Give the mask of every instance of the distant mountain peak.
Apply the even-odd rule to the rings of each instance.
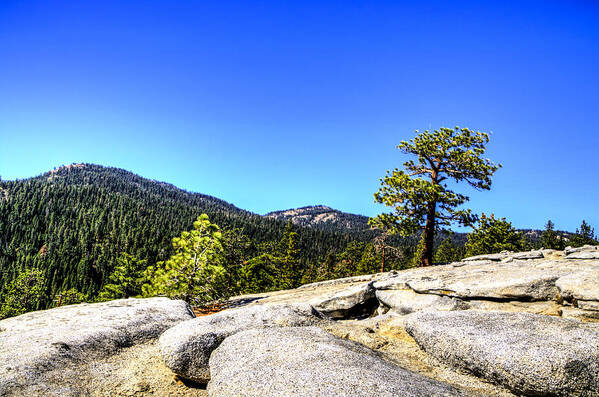
[[[337,210],[325,205],[314,205],[297,208],[271,212],[265,215],[265,217],[286,221],[290,221],[297,225],[323,230],[333,230],[345,232],[350,231],[362,231],[369,230],[368,221],[368,217],[361,215],[347,213]]]

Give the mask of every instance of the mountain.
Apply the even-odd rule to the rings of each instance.
[[[263,216],[239,208],[223,200],[205,194],[189,192],[167,183],[144,178],[126,170],[90,164],[70,164],[32,178],[10,181],[0,181],[0,303],[7,294],[11,281],[28,269],[41,269],[45,280],[44,296],[37,308],[48,308],[57,294],[73,288],[91,298],[95,297],[106,282],[121,254],[127,253],[152,265],[169,258],[173,252],[171,240],[190,228],[199,214],[206,213],[212,222],[220,226],[231,245],[227,247],[226,265],[231,267],[228,274],[238,279],[238,269],[249,262],[258,270],[279,271],[281,263],[276,261],[291,254],[296,276],[295,284],[344,275],[353,275],[367,268],[378,267],[380,250],[371,243],[378,233],[370,229],[365,216],[345,213],[322,205],[272,212]],[[420,237],[416,235],[405,238],[395,235],[386,239],[386,246],[396,247],[394,260],[388,256],[385,263],[388,268],[399,268],[408,264]],[[452,237],[456,245],[464,245],[465,234],[455,233]],[[439,244],[445,235],[438,234],[435,243]],[[539,232],[531,231],[529,238],[537,236]],[[270,272],[265,279],[272,279]],[[293,233],[293,242],[288,238]]]
[[[0,300],[8,285],[24,269],[41,268],[47,280],[45,287],[48,299],[63,290],[73,288],[94,297],[107,279],[121,253],[129,253],[152,264],[167,259],[172,252],[171,239],[192,227],[193,221],[204,212],[225,231],[230,231],[249,240],[244,247],[244,255],[251,257],[278,246],[286,226],[286,221],[266,217],[238,208],[223,200],[207,195],[185,191],[170,184],[144,178],[126,170],[90,164],[74,164],[60,167],[36,177],[12,181],[0,181]],[[293,226],[298,236],[299,259],[303,266],[321,261],[329,252],[341,252],[351,239],[346,234]]]
[[[285,221],[290,221],[294,224],[297,225],[325,231],[332,231],[357,235],[363,235],[372,234],[368,222],[368,217],[361,215],[347,213],[322,205],[316,205],[278,211],[267,213],[264,217]]]

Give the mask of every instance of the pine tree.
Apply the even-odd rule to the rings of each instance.
[[[452,237],[453,233],[449,233],[449,234],[441,243],[437,249],[434,256],[434,261],[437,263],[449,263],[460,260],[463,254],[463,248],[456,246],[453,242]]]
[[[88,295],[84,294],[80,292],[74,288],[70,288],[72,289],[62,291],[55,296],[54,301],[56,306],[62,306],[76,304],[88,301],[89,299]]]
[[[480,218],[478,223],[478,227],[468,234],[468,239],[465,246],[466,252],[466,256],[473,256],[483,254],[497,253],[505,250],[510,251],[523,251],[527,245],[523,235],[514,228],[511,223],[504,218],[497,218],[492,214],[488,217],[483,213]]]
[[[262,254],[259,256],[251,259],[242,267],[240,273],[241,279],[241,283],[243,287],[243,292],[248,293],[253,293],[269,291],[275,289],[278,283],[277,277],[279,272],[280,259],[275,257],[270,254]]]
[[[109,283],[104,285],[98,296],[99,301],[111,300],[116,299],[134,297],[141,295],[142,291],[142,286],[145,281],[144,273],[147,267],[147,260],[139,260],[135,257],[127,253],[122,253],[117,260],[117,264],[109,277]]]
[[[182,299],[195,305],[199,305],[227,297],[229,292],[226,288],[226,272],[222,264],[223,260],[222,235],[217,225],[210,223],[207,214],[201,214],[194,223],[192,230],[182,232],[181,236],[173,239],[174,254],[166,261],[154,267],[149,267],[146,274],[150,281],[142,287],[145,295],[165,294],[171,298]]]
[[[599,244],[597,240],[594,232],[594,228],[593,228],[583,220],[580,227],[576,229],[576,233],[571,239],[571,245],[574,247],[580,247],[586,245],[595,245]]]
[[[298,244],[298,233],[293,230],[293,225],[290,220],[286,225],[283,237],[280,243],[280,259],[281,266],[279,280],[279,288],[284,289],[294,288],[298,285],[301,278],[300,267],[300,252]]]
[[[362,258],[366,243],[358,241],[352,241],[347,245],[345,249],[338,257],[338,261],[334,270],[334,278],[340,278],[354,276],[357,272],[358,264]]]
[[[362,256],[357,266],[356,274],[359,275],[372,274],[376,273],[380,271],[380,266],[382,258],[382,250],[377,250],[373,243],[368,243],[364,248]]]
[[[330,251],[325,260],[320,267],[320,272],[319,270],[317,281],[321,281],[335,278],[335,267],[338,260],[337,255]]]
[[[392,207],[394,212],[379,215],[369,221],[372,226],[405,236],[413,234],[422,230],[423,251],[417,251],[419,263],[423,266],[432,265],[434,236],[437,231],[454,223],[465,226],[472,226],[477,219],[469,209],[457,210],[456,208],[467,202],[469,198],[448,188],[446,181],[453,180],[456,184],[463,181],[478,190],[489,190],[491,186],[491,177],[501,165],[496,165],[488,159],[483,158],[489,138],[488,134],[456,127],[454,128],[441,128],[432,132],[424,131],[409,141],[402,141],[398,147],[402,152],[417,156],[417,161],[411,160],[404,163],[405,171],[397,169],[388,172],[381,182],[381,187],[374,197],[376,202]]]
[[[236,294],[241,292],[242,286],[240,281],[241,277],[241,269],[255,250],[251,241],[247,236],[243,235],[241,229],[237,229],[223,231],[223,261],[226,272],[226,285],[231,294]]]
[[[0,319],[19,315],[32,310],[36,310],[44,297],[44,286],[46,280],[41,269],[27,269],[19,274],[9,285],[0,309]]]
[[[555,227],[554,223],[550,220],[548,220],[544,230],[541,236],[541,243],[544,248],[551,249],[558,249],[556,250],[564,249],[564,245],[558,234],[554,229]]]

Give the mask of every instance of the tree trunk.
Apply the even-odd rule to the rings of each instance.
[[[428,203],[427,215],[427,219],[426,224],[424,230],[424,245],[421,260],[421,266],[431,266],[433,263],[433,247],[435,227],[436,200]]]

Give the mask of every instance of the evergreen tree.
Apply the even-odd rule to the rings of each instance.
[[[148,283],[143,286],[144,294],[149,295],[165,294],[172,298],[182,299],[192,304],[197,305],[225,298],[228,294],[226,287],[226,272],[222,264],[223,260],[222,245],[222,235],[217,225],[210,223],[207,214],[203,214],[194,222],[192,230],[182,232],[181,236],[173,239],[174,254],[165,262],[159,264],[155,267],[149,267],[146,274],[150,278]]]
[[[243,265],[240,272],[241,279],[241,283],[243,287],[243,292],[248,293],[254,293],[270,291],[276,288],[278,282],[277,277],[279,274],[280,259],[265,253],[253,258]]]
[[[141,295],[142,291],[142,286],[145,282],[144,273],[147,267],[147,260],[139,260],[135,257],[127,253],[122,253],[117,260],[117,264],[109,277],[109,283],[105,284],[98,296],[98,300],[103,301],[124,298],[135,297]]]
[[[235,294],[240,293],[242,289],[241,278],[241,270],[245,263],[255,254],[256,250],[251,241],[247,236],[243,235],[240,229],[223,231],[223,261],[226,272],[226,284],[227,288],[231,294]]]
[[[527,245],[523,235],[514,228],[511,223],[504,218],[498,219],[492,214],[488,217],[483,213],[480,218],[478,223],[478,227],[468,234],[468,240],[465,246],[466,256],[473,256],[483,254],[497,253],[505,250],[510,251],[523,251]]]
[[[364,248],[362,256],[357,266],[357,275],[361,275],[372,274],[376,273],[380,271],[380,266],[382,259],[382,250],[377,250],[373,243],[368,243]]]
[[[422,230],[423,247],[421,252],[417,252],[422,266],[432,265],[433,245],[436,231],[454,223],[465,226],[470,226],[475,223],[477,217],[468,210],[455,209],[468,201],[468,197],[449,189],[446,181],[452,180],[456,183],[463,181],[478,190],[489,190],[491,186],[491,177],[500,166],[483,157],[489,138],[488,134],[457,127],[453,128],[441,128],[432,132],[424,131],[409,141],[402,141],[398,147],[402,152],[417,156],[417,161],[411,160],[404,163],[405,171],[396,169],[388,172],[381,182],[381,187],[374,196],[376,202],[392,207],[394,212],[380,215],[370,221],[372,226],[407,236]]]
[[[298,238],[298,233],[293,230],[293,225],[290,220],[286,225],[283,237],[280,243],[280,258],[281,269],[278,282],[281,289],[287,289],[297,287],[301,278],[300,263],[300,254]]]
[[[357,274],[358,265],[363,255],[366,243],[358,241],[353,241],[348,244],[346,248],[338,257],[338,261],[334,269],[333,278],[338,278],[349,277]]]
[[[330,251],[325,260],[321,266],[320,269],[317,280],[315,281],[321,281],[335,278],[335,268],[338,260],[336,254]]]
[[[437,263],[449,263],[453,262],[458,261],[463,257],[464,251],[462,247],[459,247],[454,244],[452,238],[453,233],[449,233],[448,235],[442,242],[437,249],[434,256],[434,261]]]
[[[46,280],[41,269],[27,269],[19,274],[9,285],[0,309],[0,319],[19,315],[29,311],[37,309],[44,295],[44,286]]]
[[[85,294],[78,291],[74,288],[70,288],[72,289],[62,291],[55,296],[54,301],[57,306],[62,306],[76,304],[88,301],[89,297]]]
[[[574,247],[580,247],[584,245],[595,245],[599,244],[597,240],[594,232],[594,228],[593,228],[583,220],[580,227],[576,229],[576,233],[571,239],[571,245]]]
[[[554,230],[555,224],[550,220],[548,220],[544,230],[541,236],[541,243],[544,248],[551,249],[558,249],[556,250],[564,249],[564,245],[562,239],[558,235],[558,233]]]

